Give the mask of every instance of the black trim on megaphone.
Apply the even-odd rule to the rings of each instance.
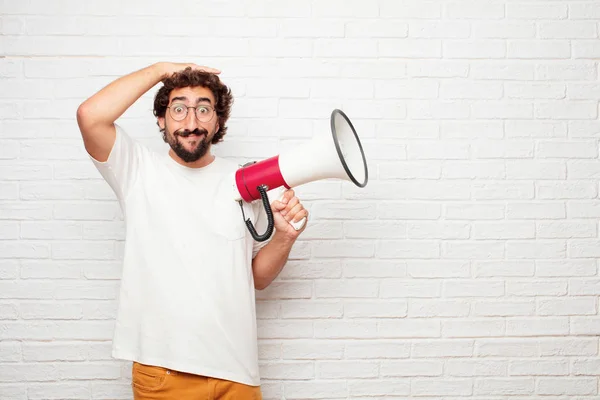
[[[368,181],[368,171],[367,164],[363,148],[357,133],[353,125],[350,120],[347,116],[342,110],[338,109],[334,109],[331,114],[330,120],[331,130],[336,149],[337,152],[344,169],[353,183],[361,188],[365,187]],[[365,174],[365,178],[363,183],[359,182],[354,176],[350,170],[343,155],[337,136],[335,122],[335,115],[338,114],[344,118],[351,129],[354,135],[359,147],[361,153]]]

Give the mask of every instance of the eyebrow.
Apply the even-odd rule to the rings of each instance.
[[[171,102],[180,101],[188,101],[188,98],[184,96],[178,96],[171,99]],[[212,104],[211,99],[206,97],[199,97],[201,98],[197,98],[197,103],[207,102],[210,104]]]

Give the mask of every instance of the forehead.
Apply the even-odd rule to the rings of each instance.
[[[210,100],[210,104],[214,105],[215,101],[214,96],[211,90],[204,87],[198,86],[196,87],[189,87],[173,89],[169,96],[169,102],[171,102],[174,98],[178,97],[187,99],[183,102],[196,104],[198,101],[198,99],[207,98]]]

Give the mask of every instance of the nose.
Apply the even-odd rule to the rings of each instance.
[[[196,117],[196,114],[195,109],[189,107],[187,117],[182,121],[184,128],[190,131],[194,131],[198,126],[198,121]]]

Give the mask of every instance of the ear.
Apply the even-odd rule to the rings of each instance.
[[[219,132],[220,126],[218,121],[217,121],[215,129],[215,133]]]
[[[165,118],[163,117],[157,117],[158,124],[160,129],[163,130],[165,129]]]

